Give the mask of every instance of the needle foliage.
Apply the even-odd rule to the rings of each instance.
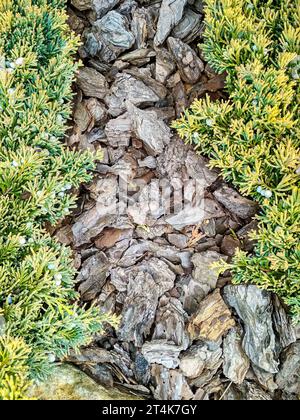
[[[90,180],[89,170],[93,169],[95,157],[88,153],[78,153],[67,149],[62,142],[71,108],[71,86],[77,66],[73,57],[79,42],[66,25],[65,0],[0,0],[0,399],[25,399],[27,387],[32,379],[44,379],[50,370],[54,360],[65,356],[71,348],[76,348],[89,342],[95,332],[100,332],[104,321],[115,323],[114,316],[102,315],[95,308],[85,309],[77,305],[78,296],[74,289],[74,273],[69,249],[60,245],[46,233],[43,227],[46,222],[53,224],[66,215],[75,203],[72,188]]]
[[[197,150],[211,158],[211,166],[219,168],[223,176],[243,193],[260,202],[262,211],[259,216],[259,231],[252,236],[258,242],[253,256],[238,250],[231,265],[224,264],[223,268],[231,268],[236,283],[251,283],[278,294],[289,307],[296,322],[300,319],[300,191],[299,112],[300,40],[300,0],[206,0],[204,43],[201,48],[210,65],[219,73],[227,72],[226,87],[229,100],[212,102],[207,98],[195,101],[174,126],[185,141],[194,145]]]

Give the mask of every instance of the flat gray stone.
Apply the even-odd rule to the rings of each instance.
[[[232,328],[224,339],[223,344],[223,358],[224,356],[223,371],[224,375],[233,382],[237,384],[241,384],[243,382],[250,367],[250,361],[244,351],[242,347],[242,337],[240,333],[237,328]]]
[[[245,332],[243,340],[243,349],[252,362],[257,366],[267,372],[272,373],[277,373],[279,364],[276,355],[276,338],[273,330],[272,317],[272,308],[271,294],[252,285],[247,286],[243,285],[239,286],[226,286],[224,289],[224,297],[228,304],[234,308],[244,324]]]
[[[154,40],[155,45],[158,46],[164,43],[168,36],[171,32],[173,28],[177,25],[182,18],[183,17],[184,9],[186,5],[188,0],[163,0],[161,5],[157,27],[157,31]]]
[[[144,399],[128,392],[120,391],[115,387],[111,388],[107,388],[95,382],[87,375],[83,372],[69,364],[64,363],[64,364],[54,366],[50,375],[45,382],[40,382],[36,383],[30,387],[28,394],[29,398],[34,398],[40,400],[121,400],[139,400]]]
[[[146,86],[145,83],[128,74],[119,73],[116,77],[114,83],[112,84],[110,92],[105,99],[106,104],[109,108],[109,112],[111,115],[116,117],[122,114],[126,111],[126,106],[125,102],[126,100],[137,106],[142,106],[153,105],[161,99],[153,91],[153,90]]]

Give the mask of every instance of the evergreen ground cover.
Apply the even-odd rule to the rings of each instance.
[[[74,55],[79,42],[66,25],[65,0],[0,0],[0,233],[0,399],[24,399],[31,379],[44,379],[55,359],[65,356],[71,348],[76,349],[90,341],[94,333],[101,331],[104,321],[116,322],[114,316],[102,315],[94,308],[85,309],[77,305],[78,296],[74,289],[74,270],[69,249],[59,244],[47,234],[44,228],[46,222],[54,224],[68,214],[77,199],[72,194],[72,189],[90,180],[90,171],[94,166],[94,157],[88,153],[78,153],[67,149],[62,142],[71,108],[72,91],[71,86],[77,66],[74,62]]]
[[[300,317],[300,172],[299,131],[300,21],[300,0],[206,0],[204,42],[201,48],[210,65],[219,73],[227,72],[226,89],[229,99],[222,102],[211,102],[208,98],[196,100],[174,126],[185,141],[194,145],[198,151],[210,157],[211,166],[219,168],[225,180],[230,182],[242,193],[258,201],[261,205],[261,211],[258,217],[260,230],[252,236],[257,242],[254,254],[248,255],[242,251],[237,252],[231,264],[223,264],[220,270],[231,269],[235,283],[251,283],[278,294],[289,307],[296,323]]]

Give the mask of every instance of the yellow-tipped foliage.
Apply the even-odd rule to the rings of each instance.
[[[231,266],[235,282],[250,282],[277,293],[291,309],[296,321],[300,319],[300,188],[299,108],[300,46],[300,0],[206,0],[206,29],[204,35],[204,43],[201,47],[206,58],[218,73],[227,71],[226,88],[229,97],[228,101],[212,103],[208,98],[197,100],[174,125],[183,139],[211,158],[211,165],[220,169],[225,179],[231,182],[243,193],[260,202],[262,209],[259,219],[259,230],[255,237],[258,242],[254,254],[250,256],[241,251],[237,253]]]
[[[70,114],[72,94],[71,86],[76,68],[73,56],[79,41],[66,26],[65,0],[0,0],[0,251],[0,399],[26,399],[26,389],[31,379],[44,379],[50,370],[55,359],[65,356],[71,348],[77,349],[91,340],[95,332],[101,331],[104,320],[115,324],[116,320],[114,316],[100,314],[96,308],[85,309],[76,304],[79,296],[74,289],[74,272],[69,250],[50,238],[43,229],[45,222],[53,224],[66,215],[75,202],[72,189],[91,178],[88,170],[94,168],[94,156],[88,153],[79,154],[66,148],[62,142],[67,120]]]

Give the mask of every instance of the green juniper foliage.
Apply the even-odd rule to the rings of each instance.
[[[299,109],[300,43],[300,0],[206,0],[206,27],[202,49],[207,60],[218,73],[227,72],[226,88],[229,97],[228,101],[212,103],[208,98],[197,100],[174,125],[183,139],[195,145],[196,149],[210,157],[211,165],[220,169],[225,179],[231,182],[243,193],[257,200],[263,207],[259,217],[259,232],[252,235],[258,242],[253,256],[241,251],[237,252],[230,267],[236,283],[249,282],[277,293],[290,308],[295,320],[300,321],[300,196]],[[229,267],[224,263],[224,269]]]
[[[66,215],[75,202],[71,189],[90,179],[88,171],[94,167],[93,158],[88,152],[80,154],[66,149],[62,142],[71,108],[70,103],[72,97],[71,86],[76,68],[73,57],[79,41],[66,26],[65,1],[51,0],[0,0],[0,228],[0,399],[24,399],[31,379],[43,379],[48,373],[55,358],[61,358],[72,348],[76,348],[90,341],[93,333],[100,331],[104,321],[115,323],[114,316],[102,315],[94,308],[85,310],[76,304],[77,294],[74,290],[74,274],[69,250],[56,242],[43,229],[45,222],[53,224]]]

